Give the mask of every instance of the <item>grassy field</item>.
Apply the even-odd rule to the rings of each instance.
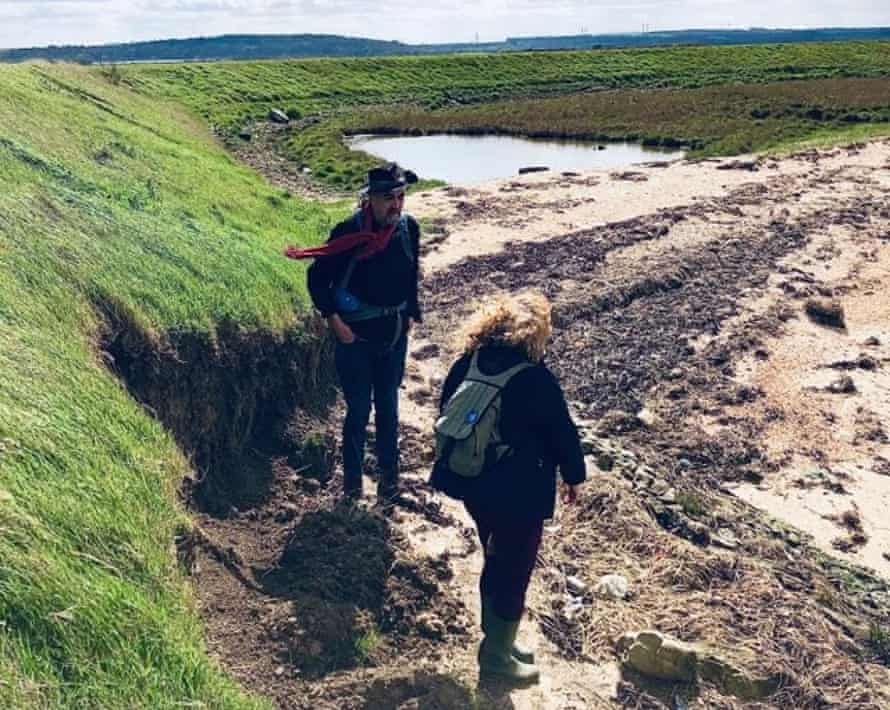
[[[690,145],[697,155],[759,150],[828,130],[841,134],[852,126],[843,116],[886,122],[886,78],[890,73],[890,43],[861,42],[721,47],[696,47],[421,57],[131,66],[118,70],[115,79],[151,96],[174,98],[189,106],[224,134],[232,134],[244,124],[264,118],[270,108],[282,108],[295,117],[311,116],[322,120],[302,124],[284,143],[282,151],[298,165],[309,167],[317,179],[338,189],[356,189],[373,158],[347,149],[341,141],[344,133],[378,130],[420,132],[446,130],[478,133],[488,131],[542,135],[553,134],[621,140],[628,138]],[[837,111],[817,118],[807,112],[824,104]],[[871,79],[875,81],[846,84],[844,78]]]
[[[327,210],[274,190],[232,160],[207,137],[206,130],[173,107],[138,97],[76,67],[0,65],[0,373],[0,708],[75,708],[260,707],[264,704],[247,698],[208,661],[187,583],[176,562],[172,540],[189,520],[175,503],[175,493],[189,466],[168,434],[134,402],[107,369],[96,346],[104,326],[98,313],[114,309],[162,343],[170,332],[200,332],[212,339],[220,323],[234,322],[244,329],[291,329],[306,300],[303,268],[279,256],[285,241],[316,242],[331,223]]]
[[[762,84],[740,84],[699,89],[631,90],[574,94],[558,98],[498,102],[465,108],[435,111],[407,110],[394,115],[387,111],[369,112],[355,120],[362,132],[437,133],[502,133],[537,137],[640,140],[651,145],[686,146],[696,155],[732,154],[773,148],[808,137],[820,130],[844,131],[863,124],[877,125],[890,132],[890,82],[885,79],[831,79]]]

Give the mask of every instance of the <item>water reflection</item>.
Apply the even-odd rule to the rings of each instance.
[[[658,160],[671,160],[684,157],[683,151],[652,148],[633,143],[584,143],[575,141],[543,140],[504,136],[469,136],[453,135],[395,136],[358,135],[348,138],[348,145],[386,160],[395,161],[417,172],[422,178],[443,180],[450,183],[468,184],[517,175],[520,168],[531,166],[545,166],[554,171],[622,168],[637,163]]]

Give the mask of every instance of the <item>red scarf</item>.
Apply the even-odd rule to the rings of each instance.
[[[322,246],[302,249],[295,246],[289,246],[283,251],[286,257],[297,260],[325,256],[337,255],[350,250],[357,246],[365,245],[357,254],[357,260],[363,261],[386,249],[397,226],[393,225],[385,227],[379,232],[373,232],[373,213],[369,207],[363,210],[362,231],[348,234],[333,240]]]

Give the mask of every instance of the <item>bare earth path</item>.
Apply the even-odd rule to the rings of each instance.
[[[195,580],[212,647],[236,678],[284,707],[445,708],[481,707],[544,709],[615,707],[887,707],[889,675],[868,628],[890,628],[890,593],[881,577],[890,577],[890,527],[884,521],[890,508],[890,369],[890,140],[770,160],[744,159],[644,166],[618,173],[538,174],[468,189],[451,187],[412,197],[409,209],[432,226],[424,255],[426,319],[413,336],[402,404],[407,502],[392,522],[358,511],[365,548],[338,568],[335,561],[358,546],[333,504],[338,479],[320,488],[279,460],[269,497],[222,519],[196,514],[209,542],[200,547]],[[475,652],[479,637],[476,586],[481,558],[462,507],[436,497],[424,486],[438,386],[453,356],[453,334],[476,299],[529,286],[544,290],[555,303],[556,332],[548,360],[562,380],[587,442],[590,480],[581,504],[550,523],[530,595],[523,635],[538,649],[544,681],[521,691],[476,682]],[[709,685],[648,687],[620,674],[614,642],[622,633],[648,628],[713,646],[752,673],[779,678],[779,692],[755,705]],[[363,668],[328,651],[332,630],[320,622],[328,613],[360,630],[369,618],[379,631],[371,634]],[[602,574],[626,575],[633,593],[625,600],[598,599],[589,591]],[[834,300],[843,311],[845,328],[816,323],[804,311],[812,299]],[[804,532],[803,537],[757,509]],[[863,563],[873,575],[843,563]],[[585,586],[572,591],[569,577]]]

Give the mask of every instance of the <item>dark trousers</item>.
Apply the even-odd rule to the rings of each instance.
[[[335,353],[336,368],[346,403],[347,411],[343,426],[342,450],[344,471],[344,487],[348,492],[360,489],[367,426],[369,421],[372,397],[375,411],[376,451],[381,475],[395,479],[398,467],[398,391],[404,375],[407,345],[407,333],[392,346],[360,340],[348,345],[337,342]]]
[[[519,621],[525,608],[525,597],[542,538],[543,520],[516,519],[501,510],[491,511],[465,500],[465,506],[476,524],[481,542],[485,552],[484,565],[480,579],[480,595],[490,600],[495,614],[506,621]]]

